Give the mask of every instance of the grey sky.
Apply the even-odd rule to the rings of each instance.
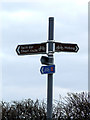
[[[42,66],[40,62],[40,59],[42,55],[26,56],[21,56],[21,57],[16,54],[15,50],[18,44],[24,44],[39,43],[47,41],[48,37],[48,17],[53,16],[55,20],[55,33],[54,37],[55,41],[70,43],[77,43],[80,48],[79,52],[77,53],[55,53],[55,56],[56,72],[54,75],[54,99],[58,99],[59,98],[59,94],[64,95],[68,92],[74,92],[87,91],[88,87],[88,1],[84,0],[81,3],[76,0],[63,1],[53,0],[51,5],[50,1],[52,0],[43,2],[39,0],[39,2],[32,1],[23,3],[23,2],[16,3],[10,2],[2,2],[2,7],[1,11],[2,17],[2,68],[2,94],[3,94],[2,98],[6,100],[21,99],[30,98],[34,99],[38,98],[41,99],[45,99],[46,97],[47,85],[47,80],[46,82],[47,75],[41,75],[40,71],[40,67]]]

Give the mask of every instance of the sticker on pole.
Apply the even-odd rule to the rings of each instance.
[[[42,66],[40,70],[41,74],[51,74],[55,73],[55,65],[50,65],[48,66]]]

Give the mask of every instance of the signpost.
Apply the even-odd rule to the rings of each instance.
[[[52,108],[53,94],[53,74],[48,74],[47,88],[47,120],[52,120]],[[54,63],[53,53],[54,49],[53,43],[54,37],[54,19],[55,18],[51,17],[49,19],[49,25],[48,38],[48,58],[51,58],[53,60],[52,63],[53,65]]]
[[[66,43],[62,43],[56,42],[54,40],[54,17],[50,17],[49,20],[49,26],[48,37],[48,41],[44,43],[36,44],[32,44],[18,45],[16,49],[17,54],[20,55],[28,55],[43,54],[47,54],[47,56],[42,56],[41,59],[41,63],[49,66],[42,66],[40,70],[41,74],[47,74],[47,120],[52,120],[52,109],[53,93],[53,73],[55,73],[55,69],[54,60],[53,56],[54,52],[78,52],[79,48],[77,44]],[[48,54],[47,52],[48,50]]]

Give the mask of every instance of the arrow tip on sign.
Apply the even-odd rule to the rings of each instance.
[[[75,52],[78,52],[79,48],[77,44],[76,47]]]
[[[40,70],[41,74],[43,74],[43,65]]]
[[[17,54],[20,55],[20,45],[18,45],[16,49]]]

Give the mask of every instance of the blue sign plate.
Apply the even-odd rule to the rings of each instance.
[[[55,73],[55,65],[50,65],[48,66],[42,66],[40,70],[41,74],[50,74]]]

